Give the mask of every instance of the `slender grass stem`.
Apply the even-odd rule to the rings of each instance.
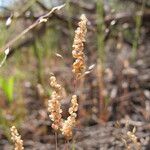
[[[55,150],[58,150],[58,136],[56,131],[55,134]]]
[[[0,63],[0,67],[2,67],[2,66],[6,60],[7,56],[8,55],[4,55],[4,57]]]
[[[104,15],[104,6],[103,2],[104,4],[103,0],[97,0],[97,6],[96,10],[97,16],[97,27],[98,33],[97,38],[98,54],[98,58],[102,65],[104,65],[105,59],[105,48],[104,44],[105,46],[104,40],[105,36],[104,38],[105,33],[104,35],[105,30]]]
[[[144,15],[142,15],[144,11],[145,5],[145,0],[143,0],[141,8],[142,9],[138,12],[136,13],[140,13],[140,14],[136,16],[135,21],[136,26],[135,30],[135,34],[132,48],[131,57],[133,63],[135,59],[137,54],[138,43],[140,35],[141,26],[142,22],[142,16]]]
[[[75,150],[75,141],[73,136],[72,141],[72,150]]]
[[[69,150],[69,144],[70,144],[68,139],[67,142],[67,150]]]

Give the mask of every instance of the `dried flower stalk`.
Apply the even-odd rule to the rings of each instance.
[[[62,133],[66,138],[67,139],[71,139],[73,134],[73,132],[72,132],[74,125],[75,127],[76,122],[76,118],[77,114],[76,113],[78,109],[77,96],[75,95],[73,95],[71,101],[71,107],[69,109],[69,114],[70,114],[68,118],[66,118],[68,119],[64,121],[62,125],[62,130],[61,128]]]
[[[75,74],[76,78],[80,78],[81,76],[84,72],[86,67],[85,68],[85,64],[84,51],[83,53],[84,47],[85,37],[87,30],[86,23],[87,25],[87,19],[85,15],[83,13],[80,18],[81,20],[78,24],[79,27],[76,29],[75,34],[73,45],[73,47],[72,45],[73,49],[72,54],[74,59],[75,57],[75,62],[73,63],[73,67],[72,72]]]
[[[135,126],[132,131],[133,132],[129,131],[127,133],[127,138],[131,140],[131,141],[134,145],[135,149],[140,150],[141,148],[141,144],[142,143],[138,142],[138,139],[136,135],[135,134],[136,130]],[[130,150],[130,145],[128,145],[128,146]]]
[[[62,89],[61,85],[58,84],[55,77],[53,75],[50,79],[50,84],[54,91],[52,91],[51,99],[48,102],[48,111],[50,114],[49,116],[52,121],[53,121],[52,126],[52,128],[56,131],[61,131],[63,135],[64,135],[66,139],[71,139],[73,134],[72,132],[73,128],[74,127],[76,122],[76,118],[77,114],[76,113],[78,109],[77,96],[75,95],[72,96],[71,103],[71,107],[69,109],[69,116],[65,121],[62,117],[62,113],[61,104],[60,102],[62,98],[61,93],[62,93]]]
[[[62,90],[62,89],[61,85],[57,83],[56,78],[55,76],[51,76],[50,79],[50,85],[57,93],[61,94]]]
[[[61,93],[62,89],[61,85],[58,84],[55,77],[53,75],[50,79],[50,83],[51,87],[55,90],[53,91],[52,92],[51,98],[52,99],[48,100],[48,111],[50,114],[49,116],[52,121],[53,121],[52,126],[52,128],[56,131],[57,131],[61,128],[62,120],[62,111],[60,102],[61,100]]]
[[[24,150],[23,144],[23,140],[21,140],[21,137],[18,132],[15,126],[12,126],[10,130],[11,130],[11,138],[15,145],[15,146],[14,150]]]

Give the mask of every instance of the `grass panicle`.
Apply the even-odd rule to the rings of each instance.
[[[56,131],[57,131],[61,128],[62,120],[62,113],[61,115],[62,111],[61,106],[60,100],[61,102],[61,97],[60,93],[62,89],[61,85],[58,84],[55,77],[53,75],[50,79],[50,84],[53,89],[51,96],[51,98],[48,102],[48,111],[50,114],[49,116],[52,121],[53,121],[52,126],[52,128]]]
[[[74,126],[75,126],[77,114],[76,113],[78,109],[77,95],[73,95],[71,101],[71,105],[69,109],[69,115],[67,119],[66,120],[62,118],[62,112],[61,105],[60,100],[61,102],[62,96],[60,94],[62,91],[62,86],[58,84],[55,77],[53,75],[50,79],[50,84],[53,89],[51,96],[51,98],[48,102],[48,111],[50,114],[49,116],[50,118],[53,122],[51,126],[55,131],[61,131],[62,135],[64,135],[64,136],[67,140],[72,138],[73,134],[72,131]]]
[[[87,30],[86,24],[87,26],[87,19],[85,15],[83,13],[80,18],[81,20],[78,24],[78,28],[76,29],[75,34],[73,45],[73,47],[72,45],[73,49],[72,54],[74,59],[75,57],[75,62],[73,63],[73,67],[72,72],[75,74],[76,78],[80,78],[81,76],[84,72],[86,67],[85,68],[85,64],[84,51],[83,53],[84,47],[85,38]]]
[[[67,120],[64,121],[62,127],[61,132],[62,130],[62,134],[67,138],[65,139],[71,139],[73,135],[73,134],[72,130],[76,123],[76,119],[77,115],[76,113],[78,109],[78,107],[77,96],[75,95],[73,95],[71,101],[71,107],[69,109],[69,114],[70,114],[67,119]]]
[[[23,144],[23,140],[22,140],[20,135],[19,134],[15,126],[12,126],[10,130],[11,130],[11,138],[15,146],[14,150],[24,150]]]

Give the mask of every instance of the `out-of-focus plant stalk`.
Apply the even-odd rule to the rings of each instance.
[[[97,14],[97,32],[98,30],[97,37],[97,41],[98,55],[97,72],[99,87],[99,106],[100,120],[107,120],[103,118],[107,118],[105,117],[106,111],[106,105],[104,91],[105,87],[104,82],[104,77],[105,61],[105,40],[104,42],[105,38],[105,30],[104,13],[104,1],[102,0],[97,0],[97,10],[96,8]]]
[[[139,15],[136,15],[135,19],[135,23],[136,25],[134,39],[132,48],[131,57],[132,61],[134,61],[136,57],[137,53],[138,44],[140,35],[142,20],[142,18],[145,6],[145,0],[143,0],[142,3],[141,10],[136,13],[139,13]]]

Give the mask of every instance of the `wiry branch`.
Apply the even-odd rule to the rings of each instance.
[[[36,26],[41,23],[40,20],[46,20],[47,18],[50,19],[57,19],[62,22],[64,26],[68,26],[68,20],[66,15],[57,13],[53,10],[51,10],[42,3],[41,2],[37,0],[36,2],[43,11],[46,12],[46,17],[45,15],[33,16],[25,16],[25,14],[20,15],[15,18],[16,19],[25,19],[36,20],[35,23],[34,23],[26,29],[19,35],[11,41],[6,44],[2,49],[3,50],[7,49],[6,48],[11,46],[12,49],[11,54],[14,49],[18,48],[18,46],[16,47],[13,46],[16,41],[17,41],[28,32],[34,28]],[[122,12],[123,13],[118,13],[112,16],[113,15],[106,15],[104,19],[104,21],[107,27],[109,28],[110,25],[113,20],[115,23],[116,24],[120,24],[129,23],[134,24],[135,22],[135,16],[134,14]],[[142,25],[148,25],[149,23],[150,17],[150,13],[148,12],[146,12],[142,14]],[[73,17],[69,19],[71,24],[74,28],[78,25],[76,23],[79,21],[77,17]],[[90,25],[88,25],[88,30],[91,31],[95,31],[95,27],[97,26],[97,23],[92,21]],[[18,44],[20,48],[28,43],[32,43],[27,39],[24,40],[24,41]],[[0,20],[5,20],[9,18],[9,16],[0,16]],[[105,39],[106,41],[109,36],[110,30],[105,36]],[[70,4],[74,5],[75,2],[80,8],[80,6],[79,2],[75,1],[74,2]],[[93,9],[93,6],[89,6],[89,8]],[[35,38],[32,38],[32,40],[35,40]],[[139,15],[141,14],[137,14],[135,15]],[[82,8],[84,6],[83,4]],[[53,15],[50,14],[53,13]],[[41,28],[43,27],[42,25]],[[26,42],[27,41],[29,42]]]
[[[3,51],[9,47],[14,46],[12,45],[27,33],[38,25],[44,22],[48,22],[47,21],[52,13],[56,11],[57,10],[59,10],[65,6],[66,5],[60,5],[62,6],[58,6],[53,8],[46,14],[37,19],[35,22],[23,31],[13,39],[4,46],[0,51],[0,52]]]

